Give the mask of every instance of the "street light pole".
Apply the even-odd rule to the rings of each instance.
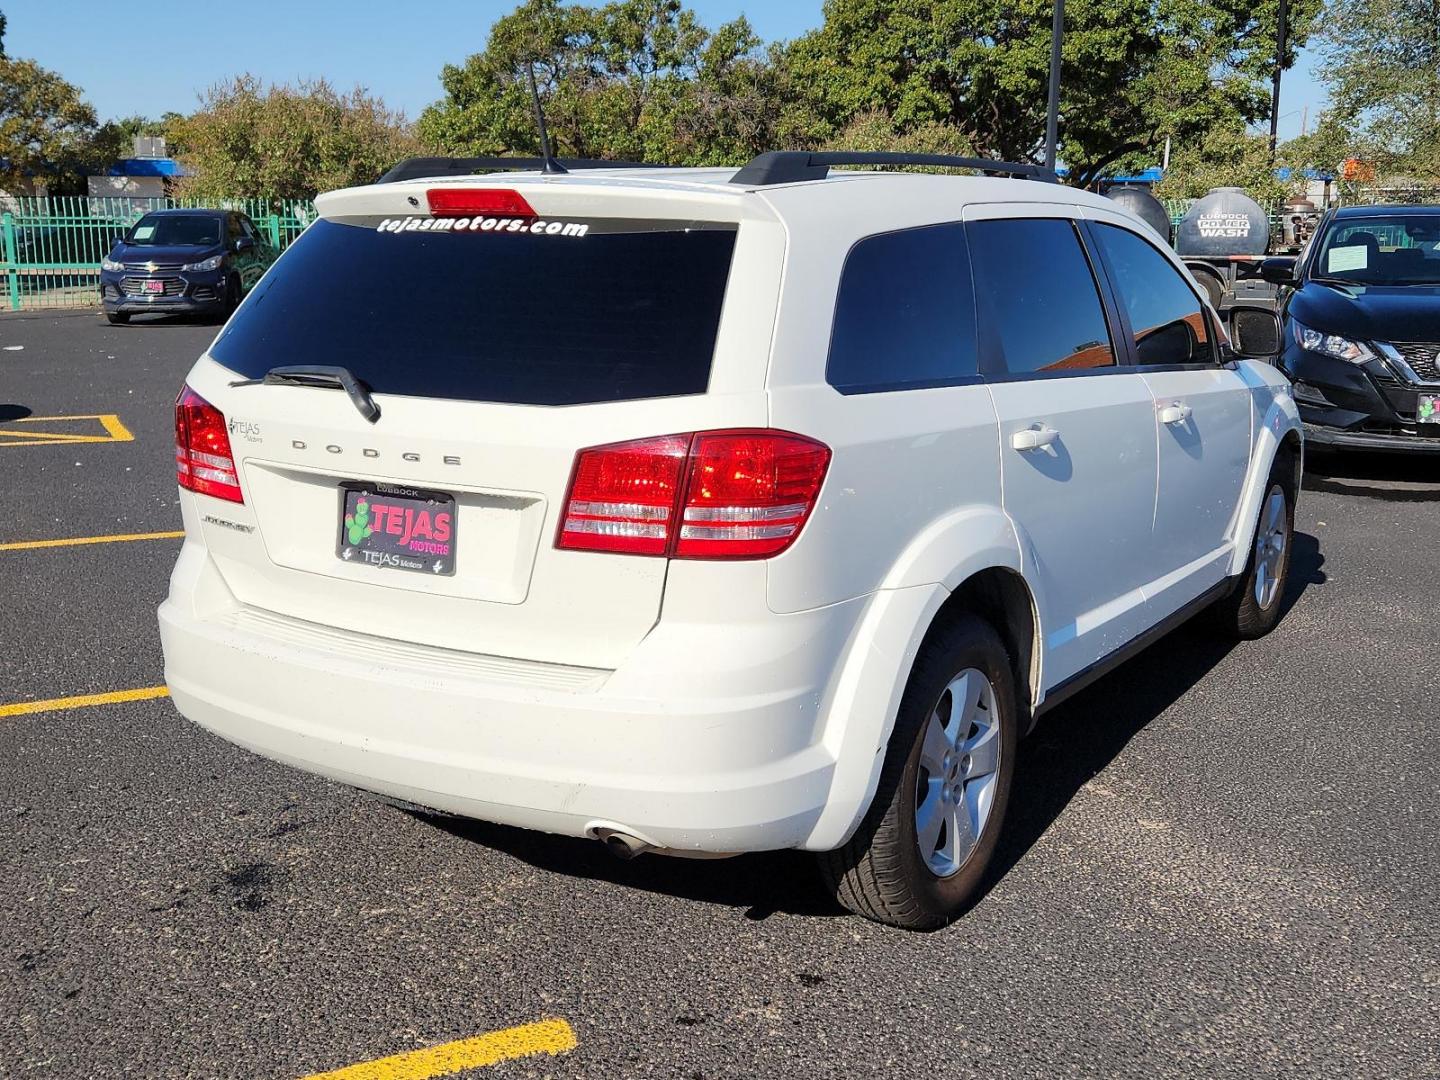
[[[1282,71],[1287,40],[1288,0],[1279,0],[1276,42],[1276,54],[1273,74],[1272,103],[1269,142],[1270,155],[1273,163],[1278,143],[1278,127]]]
[[[1064,0],[1055,0],[1052,28],[1052,39],[1049,80],[1045,150],[1045,163],[1047,168],[1054,169],[1056,164],[1058,136],[1058,115],[1061,63],[1061,48],[1064,18]]]

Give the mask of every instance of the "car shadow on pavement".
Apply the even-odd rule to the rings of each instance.
[[[1349,453],[1307,450],[1304,490],[1394,502],[1440,502],[1440,454]]]
[[[24,419],[32,414],[33,410],[23,405],[0,403],[0,423]]]
[[[744,908],[746,917],[759,921],[777,912],[814,916],[841,916],[846,914],[824,891],[812,859],[798,851],[767,852],[719,859],[693,859],[646,855],[626,862],[610,853],[599,841],[537,833],[493,824],[409,810],[404,811],[455,836],[503,852],[541,870],[707,903]]]
[[[1122,751],[1130,740],[1210,672],[1236,646],[1209,631],[1201,618],[1174,632],[1043,718],[1035,733],[1021,744],[1008,820],[988,875],[973,903],[982,903],[986,895],[1045,833],[1077,793]],[[628,862],[614,857],[598,841],[561,837],[406,808],[405,812],[463,840],[498,850],[546,872],[599,881],[700,902],[744,908],[746,918],[759,920],[777,912],[808,916],[838,916],[846,914],[824,890],[812,858],[800,852],[770,852],[713,860],[644,856]],[[1309,586],[1325,583],[1324,559],[1315,536],[1296,532],[1290,577],[1283,602],[1287,612]]]

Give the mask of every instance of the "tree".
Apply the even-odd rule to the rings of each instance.
[[[802,91],[822,140],[831,138],[858,114],[876,109],[887,116],[898,135],[935,122],[953,126],[978,155],[1033,162],[1041,158],[1053,0],[827,0],[823,27],[796,40],[785,52],[793,85]],[[1269,114],[1264,80],[1273,61],[1277,0],[1069,0],[1062,66],[1060,156],[1069,168],[1071,182],[1084,185],[1124,164],[1142,164],[1167,138],[1194,140],[1218,125],[1253,122]],[[1304,43],[1320,0],[1292,0],[1287,66]]]
[[[168,125],[180,149],[179,158],[192,174],[181,178],[176,190],[187,197],[210,198],[272,197],[305,200],[324,190],[373,182],[399,159],[416,152],[417,146],[404,117],[358,87],[347,95],[336,92],[325,80],[265,88],[255,76],[243,75],[209,89],[197,113]]]
[[[29,181],[43,181],[53,189],[79,185],[83,176],[103,162],[106,146],[95,143],[99,126],[94,108],[81,98],[79,88],[30,60],[0,57],[0,188],[15,188]]]
[[[1353,155],[1369,158],[1382,172],[1430,182],[1440,182],[1440,0],[1330,0],[1321,41],[1321,76],[1331,103],[1320,129],[1332,137],[1317,141],[1316,151],[1337,156],[1327,164],[1333,169],[1345,157]]]
[[[527,0],[495,23],[484,51],[470,56],[462,66],[447,65],[440,76],[446,97],[424,110],[417,127],[422,140],[436,151],[451,154],[537,153],[539,145],[527,80],[533,66],[557,154],[680,164],[738,162],[771,145],[780,124],[784,74],[743,17],[709,32],[679,0],[621,0],[601,6],[563,5],[557,0]]]
[[[1292,169],[1289,179],[1281,179],[1276,172],[1276,164],[1291,164],[1289,157],[1290,143],[1282,147],[1280,158],[1272,158],[1267,134],[1249,134],[1241,126],[1215,127],[1202,141],[1183,144],[1175,149],[1163,180],[1155,186],[1154,194],[1161,199],[1195,199],[1218,187],[1242,187],[1250,197],[1263,206],[1269,206],[1300,192],[1304,183],[1297,169]]]

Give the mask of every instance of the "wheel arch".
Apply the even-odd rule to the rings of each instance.
[[[998,633],[1009,655],[1016,688],[1017,702],[1021,707],[1019,735],[1027,735],[1034,727],[1034,707],[1040,683],[1041,643],[1038,636],[1039,620],[1035,597],[1021,572],[1011,568],[995,566],[974,573],[957,587],[936,613],[927,632],[927,638],[950,620],[961,614],[975,615],[987,621]]]
[[[830,850],[845,844],[854,833],[874,797],[900,703],[922,646],[936,631],[960,614],[974,614],[993,624],[1010,654],[1020,709],[1018,734],[1024,735],[1034,727],[1034,702],[1040,679],[1042,631],[1034,594],[1015,562],[1004,558],[979,566],[968,566],[955,584],[935,583],[879,591],[873,600],[838,675],[828,704],[825,740],[836,762],[824,810],[803,846],[812,850]]]
[[[1297,504],[1303,477],[1303,427],[1292,397],[1287,393],[1274,393],[1258,424],[1250,471],[1232,526],[1235,543],[1229,573],[1232,577],[1244,572],[1258,522],[1259,508],[1272,473],[1281,465],[1280,478],[1293,508]]]

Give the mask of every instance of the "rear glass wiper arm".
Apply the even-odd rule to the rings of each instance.
[[[339,366],[305,365],[272,367],[263,377],[235,381],[229,384],[233,387],[263,384],[270,385],[292,385],[343,389],[362,416],[373,424],[380,418],[380,408],[375,402],[368,387],[347,369]]]

